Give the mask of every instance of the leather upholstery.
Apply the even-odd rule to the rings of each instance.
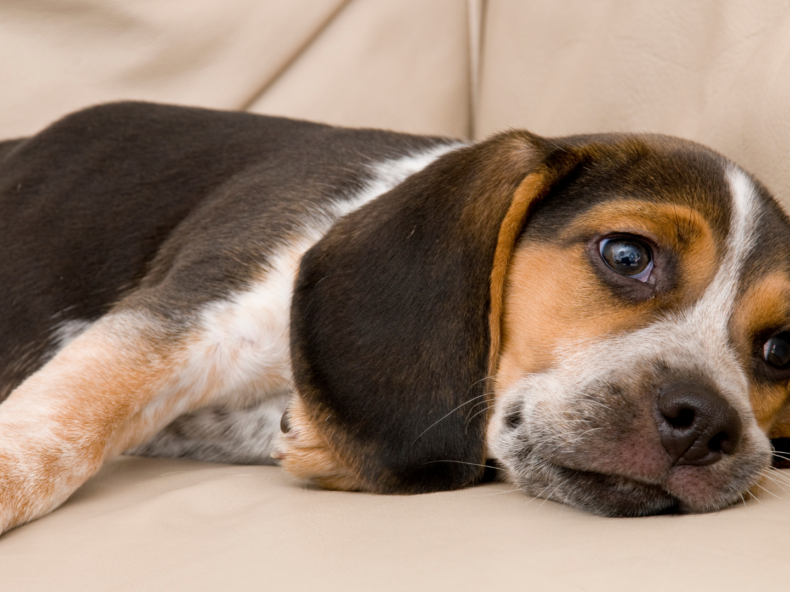
[[[790,207],[790,100],[790,6],[774,0],[698,1],[444,0],[144,0],[14,0],[0,4],[0,138],[32,133],[59,115],[88,104],[130,98],[289,115],[346,125],[387,127],[403,131],[481,137],[508,127],[522,126],[544,135],[621,130],[671,133],[708,143],[749,168]],[[684,590],[781,589],[785,578],[784,544],[790,529],[790,485],[768,481],[759,499],[716,514],[638,519],[601,519],[558,504],[531,499],[501,483],[448,493],[395,497],[305,489],[277,469],[125,457],[110,463],[60,510],[0,538],[0,585],[5,590],[495,590]]]

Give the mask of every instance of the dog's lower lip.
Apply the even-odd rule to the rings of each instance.
[[[610,472],[577,466],[569,462],[567,458],[557,459],[556,456],[545,456],[540,454],[536,454],[540,461],[549,465],[553,468],[563,471],[584,474],[592,474],[614,479],[624,479],[630,482],[649,487],[656,487],[666,492],[663,485],[669,474],[665,472],[653,478],[649,478],[644,476],[633,475],[623,472]]]
[[[611,517],[633,517],[682,513],[682,501],[674,495],[665,490],[660,484],[648,482],[627,476],[582,470],[568,467],[542,457],[541,462],[560,476],[564,483],[571,485],[571,493],[564,498],[560,497],[555,500],[598,514]],[[632,496],[622,497],[626,490],[631,490]],[[580,500],[574,499],[574,495],[578,495],[581,490]],[[555,492],[549,489],[549,497]],[[624,498],[618,503],[617,497]]]

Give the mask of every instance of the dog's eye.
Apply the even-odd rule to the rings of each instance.
[[[766,341],[763,347],[763,356],[765,361],[770,365],[776,368],[783,369],[790,366],[790,333],[786,332],[774,336]]]
[[[605,263],[613,270],[621,275],[644,282],[648,279],[653,267],[650,247],[640,241],[630,238],[621,237],[605,239],[600,242],[600,253]]]

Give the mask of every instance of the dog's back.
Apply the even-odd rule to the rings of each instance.
[[[157,300],[171,296],[178,305],[158,304],[166,314],[184,313],[244,286],[278,246],[295,239],[312,218],[332,217],[331,205],[357,196],[374,174],[372,164],[438,144],[440,140],[372,130],[345,130],[313,123],[246,114],[135,103],[120,103],[88,109],[65,118],[33,137],[0,144],[0,286],[0,401],[89,322],[93,322],[124,298],[138,291],[143,299],[146,287],[159,285]]]

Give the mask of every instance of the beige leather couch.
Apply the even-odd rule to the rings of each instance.
[[[96,102],[132,98],[288,115],[350,125],[478,138],[507,127],[525,127],[544,135],[619,130],[673,133],[710,144],[755,173],[790,206],[790,6],[781,1],[583,0],[168,0],[6,0],[0,3],[0,138],[32,133],[67,111]],[[604,520],[555,503],[530,499],[502,484],[421,496],[388,497],[307,489],[277,469],[125,457],[109,464],[58,512],[0,537],[0,590],[607,590],[787,590],[787,550],[790,539],[790,484],[767,481],[758,499],[713,515]]]

